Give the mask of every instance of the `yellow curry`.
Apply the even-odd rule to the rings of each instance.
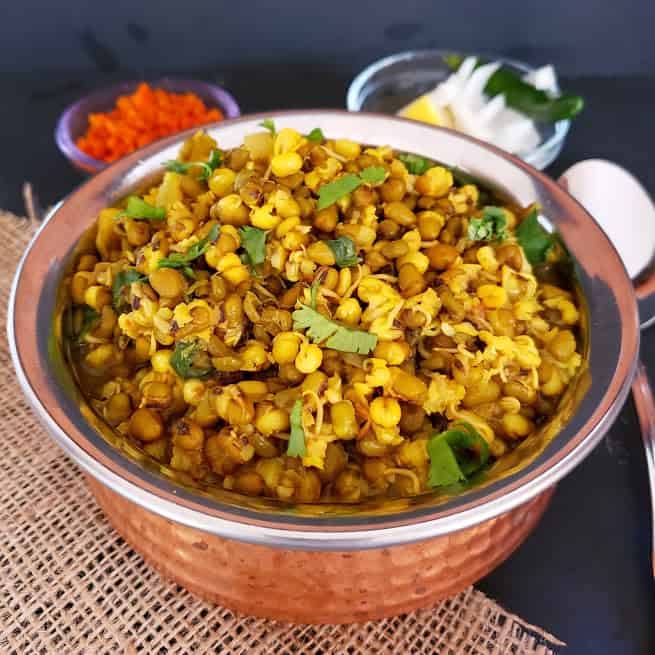
[[[498,458],[524,440],[555,412],[559,399],[581,363],[578,341],[579,308],[563,282],[546,283],[534,273],[562,254],[556,240],[540,225],[537,207],[521,208],[496,198],[456,170],[416,155],[324,136],[319,128],[306,135],[264,121],[262,131],[246,136],[241,147],[224,150],[203,131],[185,142],[176,161],[168,162],[160,183],[99,214],[93,248],[79,255],[67,285],[73,308],[70,342],[73,365],[90,404],[106,422],[152,458],[182,477],[242,493],[302,502],[323,500],[352,502],[375,496],[404,496],[474,482]]]

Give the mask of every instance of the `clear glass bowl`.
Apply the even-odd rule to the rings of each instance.
[[[88,117],[90,113],[110,111],[119,96],[133,93],[142,81],[135,80],[121,83],[95,91],[83,97],[65,109],[58,121],[55,131],[55,140],[60,150],[77,169],[89,173],[96,173],[110,165],[106,162],[98,160],[81,151],[76,144],[77,139],[84,134],[88,125]],[[160,88],[172,93],[194,93],[203,100],[208,107],[220,109],[226,119],[240,117],[240,108],[231,94],[221,87],[215,84],[198,80],[163,78],[148,83],[154,88]]]
[[[393,114],[417,97],[431,90],[450,75],[452,71],[443,60],[445,56],[461,53],[436,49],[409,51],[398,53],[379,60],[370,65],[355,77],[349,87],[347,95],[347,107],[349,111],[369,111]],[[541,142],[537,148],[526,154],[520,155],[523,160],[540,170],[552,163],[559,154],[570,127],[570,120],[566,120],[551,124],[536,124],[541,137]],[[494,55],[479,53],[467,53],[484,60],[501,62],[504,66],[522,75],[534,69],[526,64]],[[549,90],[558,94],[558,87]]]

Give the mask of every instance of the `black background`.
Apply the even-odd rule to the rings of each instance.
[[[56,119],[65,106],[86,91],[128,77],[175,73],[222,82],[236,97],[244,112],[277,108],[343,107],[348,82],[362,67],[382,55],[414,47],[436,47],[496,52],[537,64],[556,63],[565,87],[585,95],[588,107],[573,128],[562,155],[548,171],[555,177],[577,160],[602,156],[629,167],[655,194],[655,170],[652,163],[655,140],[655,47],[651,44],[655,13],[654,2],[553,1],[549,2],[377,2],[209,2],[107,3],[82,2],[52,3],[30,1],[3,6],[0,21],[0,153],[0,207],[22,212],[21,184],[31,180],[44,206],[62,197],[83,180],[57,151],[52,136]],[[517,553],[479,584],[480,588],[526,620],[550,630],[569,644],[565,654],[647,655],[655,652],[655,597],[650,560],[650,507],[645,466],[633,404],[629,401],[614,427],[591,456],[561,483],[542,522]],[[655,333],[643,335],[642,356],[649,369],[655,366]]]
[[[550,0],[546,2],[519,0],[464,0],[446,2],[431,0],[329,0],[240,0],[160,0],[156,2],[72,0],[23,0],[13,3],[3,2],[0,26],[0,70],[58,72],[64,70],[131,70],[139,72],[214,69],[244,64],[281,63],[310,70],[352,71],[387,53],[420,46],[498,52],[521,59],[552,62],[566,75],[649,73],[655,64],[655,51],[651,46],[655,6],[650,0]]]

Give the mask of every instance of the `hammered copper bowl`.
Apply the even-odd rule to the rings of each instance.
[[[17,272],[11,299],[8,329],[14,363],[25,394],[53,438],[86,472],[90,487],[116,529],[158,570],[203,597],[249,614],[299,622],[332,623],[378,618],[417,608],[453,594],[488,573],[522,542],[542,514],[554,484],[590,452],[610,426],[625,400],[635,368],[639,339],[639,325],[634,291],[617,253],[593,219],[562,188],[523,162],[460,134],[382,115],[328,111],[293,111],[247,117],[218,124],[208,130],[224,148],[234,147],[265,118],[273,118],[278,127],[291,126],[304,133],[319,126],[325,134],[426,155],[457,166],[509,193],[519,204],[541,203],[543,214],[555,226],[572,255],[573,274],[583,299],[584,366],[566,393],[555,418],[494,468],[484,483],[451,499],[433,492],[409,499],[377,501],[356,505],[289,505],[273,500],[244,497],[227,491],[192,489],[174,482],[133,446],[118,439],[87,407],[64,359],[61,319],[64,301],[60,283],[78,243],[101,210],[160,174],[163,161],[173,159],[186,135],[177,135],[123,159],[84,184],[48,217],[26,253]]]

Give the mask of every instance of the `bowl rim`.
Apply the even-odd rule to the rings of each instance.
[[[102,95],[113,95],[114,99],[127,92],[127,88],[146,82],[153,87],[164,84],[170,84],[190,89],[204,87],[207,94],[214,97],[226,120],[237,118],[241,115],[240,107],[233,96],[223,87],[215,83],[198,79],[164,76],[153,80],[145,79],[136,79],[126,80],[95,89],[79,98],[65,108],[58,118],[54,131],[55,141],[59,149],[70,162],[87,170],[91,170],[95,172],[105,169],[113,162],[107,162],[93,158],[78,148],[72,136],[71,129],[71,122],[83,103],[89,100]],[[157,143],[174,135],[170,135],[152,142]]]
[[[474,53],[470,52],[466,53],[455,50],[426,48],[402,51],[388,55],[374,61],[368,65],[353,78],[348,88],[346,96],[346,105],[349,111],[360,112],[363,101],[363,89],[370,78],[378,72],[395,63],[412,59],[418,56],[429,56],[442,57],[446,55],[453,55],[472,56],[486,59],[490,61],[499,61],[512,65],[525,73],[532,72],[537,69],[530,64],[501,55],[486,52]],[[554,151],[566,138],[571,126],[571,119],[557,121],[553,126],[554,132],[548,139],[542,142],[535,148],[519,158],[536,167],[542,157],[544,159],[538,169],[544,169],[553,162],[557,155]],[[559,93],[559,84],[556,89]],[[547,154],[550,150],[551,154]]]
[[[639,325],[635,294],[620,257],[600,227],[579,203],[549,178],[519,159],[494,147],[456,132],[382,114],[345,112],[341,110],[289,110],[254,114],[208,126],[219,139],[221,129],[254,129],[264,117],[293,124],[330,120],[335,124],[356,126],[358,130],[379,129],[384,138],[397,127],[421,142],[431,136],[447,144],[468,148],[478,156],[521,175],[548,197],[552,211],[562,211],[571,222],[561,222],[563,236],[582,239],[590,252],[585,258],[585,290],[599,305],[594,316],[599,322],[590,335],[598,334],[602,345],[591,349],[601,371],[610,371],[610,380],[591,381],[599,397],[585,400],[586,416],[578,409],[561,431],[563,445],[492,487],[458,497],[442,505],[388,515],[323,519],[237,508],[188,492],[169,481],[162,481],[130,461],[118,450],[106,443],[86,419],[74,423],[72,405],[62,406],[54,373],[43,366],[43,353],[51,346],[51,314],[38,311],[59,286],[61,272],[57,268],[71,252],[53,256],[48,239],[69,231],[93,199],[101,206],[127,193],[120,181],[136,186],[146,173],[160,170],[166,155],[192,133],[193,129],[153,144],[122,159],[82,185],[44,221],[22,257],[13,282],[9,304],[7,329],[11,355],[22,390],[55,441],[85,470],[107,486],[141,506],[171,520],[227,538],[278,547],[311,550],[349,550],[399,545],[458,531],[494,517],[524,503],[556,483],[593,449],[620,411],[636,367],[639,339]]]

